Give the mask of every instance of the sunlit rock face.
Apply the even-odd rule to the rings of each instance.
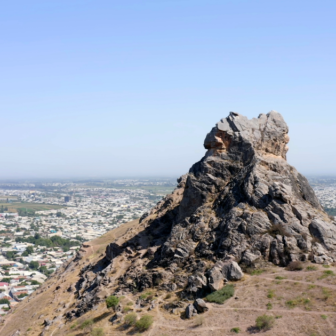
[[[260,155],[272,154],[286,159],[286,154],[288,150],[287,143],[289,142],[288,131],[288,127],[281,115],[275,111],[271,111],[266,115],[261,113],[258,118],[249,119],[235,112],[231,112],[228,117],[220,120],[207,136],[204,143],[205,148],[211,150],[225,151],[235,155],[238,147],[250,147],[252,152],[256,152]]]

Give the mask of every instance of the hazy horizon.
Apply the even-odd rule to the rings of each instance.
[[[206,154],[203,145],[204,137],[220,119],[235,111],[252,118],[272,110],[280,111],[289,127],[291,140],[289,144],[288,162],[304,175],[336,175],[336,158],[334,154],[336,146],[335,56],[335,2],[291,1],[274,2],[241,0],[234,2],[214,0],[155,1],[150,0],[121,2],[111,1],[20,1],[3,3],[0,16],[2,51],[0,55],[0,94],[2,147],[1,152],[0,179],[75,178],[99,178],[103,176],[179,176],[188,172],[189,168]]]

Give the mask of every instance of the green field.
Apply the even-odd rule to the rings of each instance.
[[[152,193],[156,194],[165,195],[170,194],[175,188],[175,186],[161,186],[157,185],[151,186],[152,185],[146,186],[124,186],[118,185],[98,186],[86,184],[85,186],[84,184],[79,186],[82,188],[97,188],[97,187],[110,189],[127,190],[145,190]]]
[[[175,187],[154,186],[142,186],[136,187],[138,186],[133,186],[131,187],[114,187],[112,188],[119,189],[123,189],[134,190],[139,189],[148,191],[153,193],[168,194],[172,192],[175,188]]]
[[[324,210],[329,214],[327,215],[336,216],[336,208],[324,208]]]
[[[44,204],[30,203],[24,203],[18,202],[12,203],[0,202],[0,206],[6,207],[8,208],[8,212],[18,212],[18,209],[27,209],[27,211],[37,211],[50,210],[64,208],[63,206],[59,205]]]

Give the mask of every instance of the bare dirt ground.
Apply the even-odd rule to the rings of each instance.
[[[259,272],[255,275],[246,275],[243,280],[235,283],[235,295],[222,305],[208,303],[209,311],[190,320],[183,319],[179,313],[175,315],[167,311],[164,307],[167,303],[179,302],[177,293],[172,293],[170,297],[166,292],[147,291],[156,302],[156,307],[149,312],[147,307],[136,307],[136,302],[141,293],[134,295],[127,295],[121,298],[122,306],[130,312],[134,312],[140,317],[145,314],[151,314],[154,318],[154,324],[148,331],[140,334],[145,336],[181,336],[196,335],[203,336],[236,335],[232,328],[239,328],[239,335],[247,335],[258,334],[266,336],[336,336],[336,267],[327,267],[305,263],[305,270],[292,272],[278,267],[271,267]],[[107,309],[104,302],[97,307],[79,318],[70,322],[65,322],[62,318],[63,314],[75,304],[75,296],[67,291],[67,288],[78,280],[78,272],[85,264],[99,260],[105,251],[106,245],[115,239],[121,239],[126,238],[131,228],[137,225],[138,221],[133,221],[122,226],[89,243],[85,249],[85,257],[73,268],[51,278],[34,294],[16,307],[6,318],[0,327],[0,336],[11,336],[16,330],[20,330],[22,336],[40,336],[44,319],[54,320],[53,324],[44,332],[43,336],[77,336],[92,335],[97,328],[103,329],[105,335],[140,335],[133,327],[126,328],[124,324],[118,324],[114,325],[109,321],[114,312]],[[260,331],[255,328],[255,322],[257,317],[265,314],[275,316],[275,323],[273,329],[266,331]],[[83,330],[80,325],[87,320],[92,320],[92,327]],[[117,265],[116,273],[121,272],[125,265],[122,261]]]

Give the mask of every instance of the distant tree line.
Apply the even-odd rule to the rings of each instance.
[[[8,211],[8,207],[4,207],[2,204],[0,208],[0,213],[3,213]]]
[[[16,242],[21,242],[19,243],[25,242],[37,245],[38,246],[44,246],[50,248],[55,247],[59,247],[63,249],[63,251],[67,251],[71,247],[80,245],[80,241],[72,241],[69,239],[63,238],[59,236],[56,235],[49,238],[42,238],[37,232],[34,236],[30,236],[26,238],[22,237],[18,237],[16,238]]]

